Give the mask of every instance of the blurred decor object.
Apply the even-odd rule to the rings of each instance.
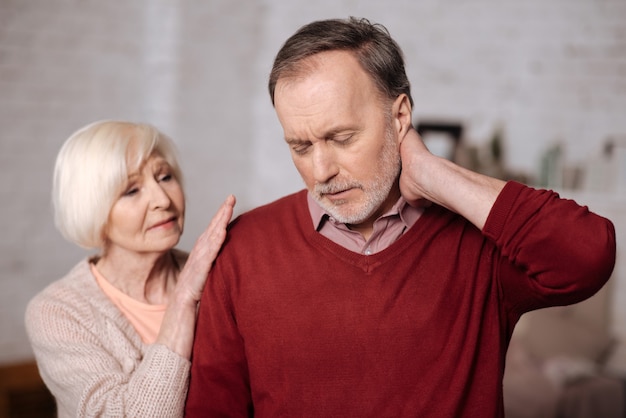
[[[560,189],[563,185],[563,150],[560,143],[556,143],[545,151],[541,158],[541,164],[539,184],[540,187],[552,189]]]
[[[417,130],[428,149],[434,154],[447,159],[467,169],[504,180],[514,180],[528,184],[531,180],[527,174],[513,172],[507,167],[505,159],[506,154],[504,134],[504,129],[501,123],[497,125],[490,139],[480,146],[468,144],[464,137],[464,127],[462,123],[457,121],[425,120],[415,124]]]
[[[25,418],[29,417],[36,418],[52,418],[56,416],[56,407],[54,399],[41,379],[35,361],[16,364],[11,364],[0,366],[0,418],[19,417]]]
[[[461,143],[463,131],[463,124],[456,122],[428,121],[424,121],[417,124],[416,129],[427,147],[432,153],[443,158],[456,162],[458,157],[457,152]]]
[[[604,144],[602,151],[599,155],[590,157],[586,164],[582,189],[595,192],[602,192],[611,194],[622,195],[626,194],[626,136],[616,136],[607,139]]]
[[[626,136],[618,137],[611,138],[606,142],[605,149],[611,170],[611,177],[613,185],[613,190],[621,194],[626,193]]]

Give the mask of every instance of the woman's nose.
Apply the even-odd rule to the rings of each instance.
[[[169,207],[171,203],[171,200],[169,196],[162,186],[157,180],[151,183],[150,191],[151,207],[155,209],[165,209]]]

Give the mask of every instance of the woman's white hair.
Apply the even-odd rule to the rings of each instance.
[[[54,209],[55,225],[65,238],[84,248],[103,248],[105,243],[104,231],[111,209],[126,187],[129,173],[138,169],[152,154],[157,154],[164,158],[172,168],[172,173],[182,186],[182,175],[178,161],[177,150],[172,140],[151,125],[124,121],[105,120],[92,123],[80,129],[71,135],[62,146],[57,157],[54,171],[52,195]]]

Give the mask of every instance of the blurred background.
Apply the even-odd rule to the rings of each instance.
[[[90,254],[64,241],[53,225],[50,198],[51,174],[56,154],[64,140],[79,127],[99,119],[124,119],[152,123],[174,139],[180,149],[188,201],[186,228],[181,247],[188,250],[226,195],[233,192],[238,198],[237,214],[304,187],[291,161],[267,92],[267,80],[274,55],[288,36],[305,23],[322,18],[360,16],[385,25],[404,51],[415,104],[414,121],[432,151],[478,171],[559,191],[614,221],[618,231],[618,262],[611,285],[586,306],[550,311],[550,318],[528,319],[519,325],[520,344],[514,345],[519,372],[504,379],[508,416],[551,416],[562,404],[571,382],[594,375],[623,377],[626,363],[621,344],[626,338],[626,282],[622,241],[626,224],[626,3],[622,0],[435,1],[275,0],[142,0],[120,1],[70,0],[0,0],[0,166],[2,171],[0,229],[0,417],[32,413],[36,398],[46,405],[46,397],[33,390],[36,373],[22,321],[27,300],[46,285],[62,276],[80,259]]]

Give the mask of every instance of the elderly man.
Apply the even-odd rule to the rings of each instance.
[[[412,99],[400,48],[382,26],[354,18],[313,22],[301,28],[286,42],[275,59],[269,83],[270,94],[294,162],[307,188],[244,214],[231,224],[228,241],[212,270],[200,306],[186,413],[189,417],[246,416],[271,417],[503,417],[502,382],[507,345],[517,320],[527,310],[578,302],[594,294],[608,280],[615,262],[614,228],[609,221],[558,195],[471,172],[429,152],[411,124]]]

